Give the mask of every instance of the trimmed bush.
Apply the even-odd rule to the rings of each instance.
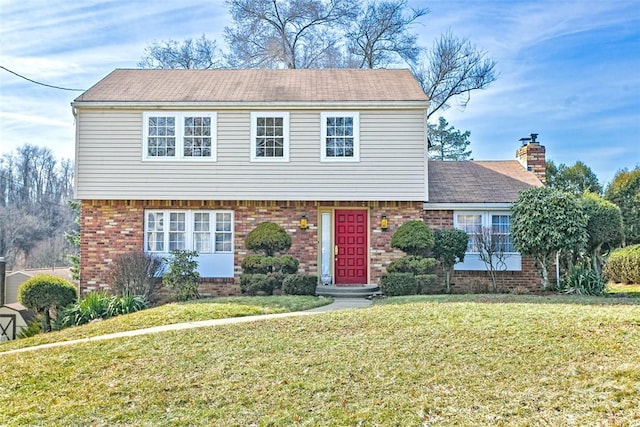
[[[269,222],[261,223],[247,235],[246,242],[245,241],[247,249],[263,253],[268,256],[272,256],[277,253],[282,253],[287,251],[291,246],[291,238],[281,226],[275,223]]]
[[[77,293],[76,286],[61,278],[50,275],[38,275],[27,280],[19,287],[18,294],[18,301],[26,307],[32,310],[37,314],[42,316],[42,330],[48,333],[51,329],[51,315],[54,310],[60,310],[76,301],[77,297]]]
[[[243,259],[241,265],[244,273],[251,274],[263,273],[264,274],[278,272],[285,274],[293,274],[298,271],[299,261],[295,258],[289,255],[285,255],[280,257],[267,256],[252,254],[254,255],[249,255]]]
[[[418,280],[414,274],[410,273],[386,273],[381,276],[381,288],[385,295],[391,296],[414,295],[418,293]]]
[[[293,274],[285,277],[282,284],[282,289],[284,294],[293,295],[315,295],[316,289],[318,282],[318,277],[314,275],[299,275]]]
[[[618,249],[612,252],[605,263],[604,270],[604,274],[608,280],[618,283],[629,284],[640,284],[640,244]]]
[[[278,279],[271,274],[257,273],[255,274],[242,274],[240,277],[240,287],[242,292],[252,296],[254,296],[261,292],[267,295],[272,295],[274,290],[278,284]]]
[[[417,275],[421,275],[428,274],[433,272],[438,263],[434,258],[424,258],[417,256],[409,255],[392,262],[387,268],[387,273],[411,273]]]
[[[117,255],[114,259],[109,268],[110,284],[112,289],[122,295],[134,295],[141,296],[148,301],[151,301],[152,295],[161,285],[161,278],[164,268],[164,264],[162,259],[152,254],[141,251],[136,251]]]
[[[391,247],[399,249],[409,255],[414,255],[422,257],[428,257],[435,243],[434,236],[430,229],[423,221],[415,220],[406,222],[400,226],[391,239]]]

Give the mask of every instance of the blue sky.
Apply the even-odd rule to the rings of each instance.
[[[465,110],[454,105],[442,114],[457,129],[471,131],[471,148],[475,160],[512,159],[520,139],[535,131],[547,149],[547,157],[558,163],[573,164],[579,160],[591,167],[604,185],[609,182],[617,170],[640,165],[640,3],[636,0],[519,1],[503,0],[467,0],[409,1],[413,6],[428,7],[430,11],[415,28],[422,45],[429,46],[437,36],[446,31],[469,39],[498,61],[499,78],[486,90],[473,93]],[[206,35],[223,45],[222,32],[229,20],[223,0],[128,1],[56,0],[0,0],[0,65],[38,81],[63,87],[87,89],[115,68],[135,68],[148,42]],[[70,103],[79,93],[37,86],[0,69],[0,154],[27,143],[50,147],[58,157],[74,158],[74,126]]]

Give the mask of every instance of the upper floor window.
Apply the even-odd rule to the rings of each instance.
[[[251,161],[289,161],[289,113],[283,112],[255,112],[251,114]]]
[[[216,160],[216,136],[217,132],[216,113],[210,112],[179,113],[175,112],[144,112],[143,117],[144,126],[143,133],[143,159],[148,160],[172,160],[176,159],[195,160]]]
[[[321,114],[321,161],[359,161],[359,113],[349,112],[327,112]]]

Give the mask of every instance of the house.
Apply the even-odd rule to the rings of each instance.
[[[447,186],[455,187],[459,182],[442,183],[444,190],[431,186],[430,179],[438,180],[438,167],[427,161],[426,113],[429,101],[409,70],[137,70],[117,69],[72,102],[76,123],[76,198],[81,201],[81,247],[80,286],[84,292],[108,287],[109,265],[117,254],[142,250],[163,256],[173,249],[196,250],[206,292],[219,295],[239,294],[238,279],[242,259],[248,254],[244,244],[247,234],[262,221],[273,221],[284,227],[293,240],[289,253],[300,260],[300,273],[320,275],[322,282],[344,285],[378,283],[387,265],[402,254],[390,248],[391,235],[406,220],[423,219],[433,225],[454,225],[455,213],[461,210],[454,200],[446,200]],[[494,169],[488,180],[515,170],[507,166]],[[507,208],[510,199],[497,201],[491,207]],[[519,166],[531,186],[534,174]]]

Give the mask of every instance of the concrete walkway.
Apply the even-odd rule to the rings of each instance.
[[[330,311],[365,308],[371,306],[372,301],[362,298],[336,298],[331,304],[304,311],[239,317],[218,319],[172,324],[129,331],[120,332],[92,337],[52,343],[0,352],[0,355],[11,354],[72,345],[82,343],[106,340],[125,337],[131,337],[162,332],[223,325],[245,323],[263,320],[311,315]]]

